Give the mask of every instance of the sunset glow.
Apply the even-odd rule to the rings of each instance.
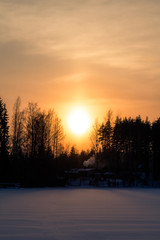
[[[78,102],[84,103],[90,111],[93,118],[102,120],[109,109],[112,109],[113,113],[122,117],[127,116],[135,116],[140,115],[144,119],[147,115],[151,121],[156,119],[159,115],[160,97],[159,91],[160,87],[160,47],[159,43],[160,39],[160,1],[154,0],[136,1],[121,0],[111,1],[107,0],[69,1],[63,0],[29,1],[25,0],[21,1],[17,0],[0,0],[1,19],[4,19],[0,23],[0,71],[1,75],[0,84],[0,95],[6,104],[11,119],[13,104],[19,95],[22,100],[22,108],[25,108],[28,102],[37,102],[42,109],[46,109],[54,108],[64,124],[65,132],[68,132],[68,125],[66,120],[70,111],[65,111]],[[70,129],[78,135],[87,130],[73,130],[73,123]]]

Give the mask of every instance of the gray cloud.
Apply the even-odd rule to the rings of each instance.
[[[10,41],[0,45],[0,67],[1,75],[9,74],[12,75],[12,76],[14,80],[15,76],[22,79],[22,78],[26,79],[26,77],[28,81],[33,80],[33,76],[35,81],[40,81],[41,77],[46,80],[47,82],[47,79],[52,78],[62,77],[66,75],[70,74],[71,64],[69,60],[65,59],[60,59],[60,57],[55,54],[56,55],[49,56],[41,54],[31,54],[29,53],[32,46],[31,46],[20,41]],[[45,79],[45,75],[48,77]]]

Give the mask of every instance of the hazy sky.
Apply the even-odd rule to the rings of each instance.
[[[160,0],[125,0],[0,0],[0,95],[7,104],[8,110],[12,109],[15,99],[20,96],[25,107],[28,101],[38,102],[42,108],[47,108],[52,107],[59,113],[61,118],[66,118],[67,112],[73,105],[80,104],[85,106],[93,117],[100,117],[104,116],[107,110],[111,108],[115,114],[122,116],[130,115],[135,116],[139,114],[144,118],[147,114],[150,120],[153,120],[160,116]]]

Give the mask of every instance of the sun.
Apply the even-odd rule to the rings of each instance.
[[[82,108],[78,108],[74,109],[69,115],[68,120],[68,125],[70,129],[73,133],[77,135],[81,135],[83,134],[89,129],[90,125],[90,118],[87,112]]]

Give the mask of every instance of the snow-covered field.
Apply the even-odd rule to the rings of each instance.
[[[160,240],[160,189],[77,189],[65,188],[63,189],[0,189],[0,240],[66,240],[133,240]]]

